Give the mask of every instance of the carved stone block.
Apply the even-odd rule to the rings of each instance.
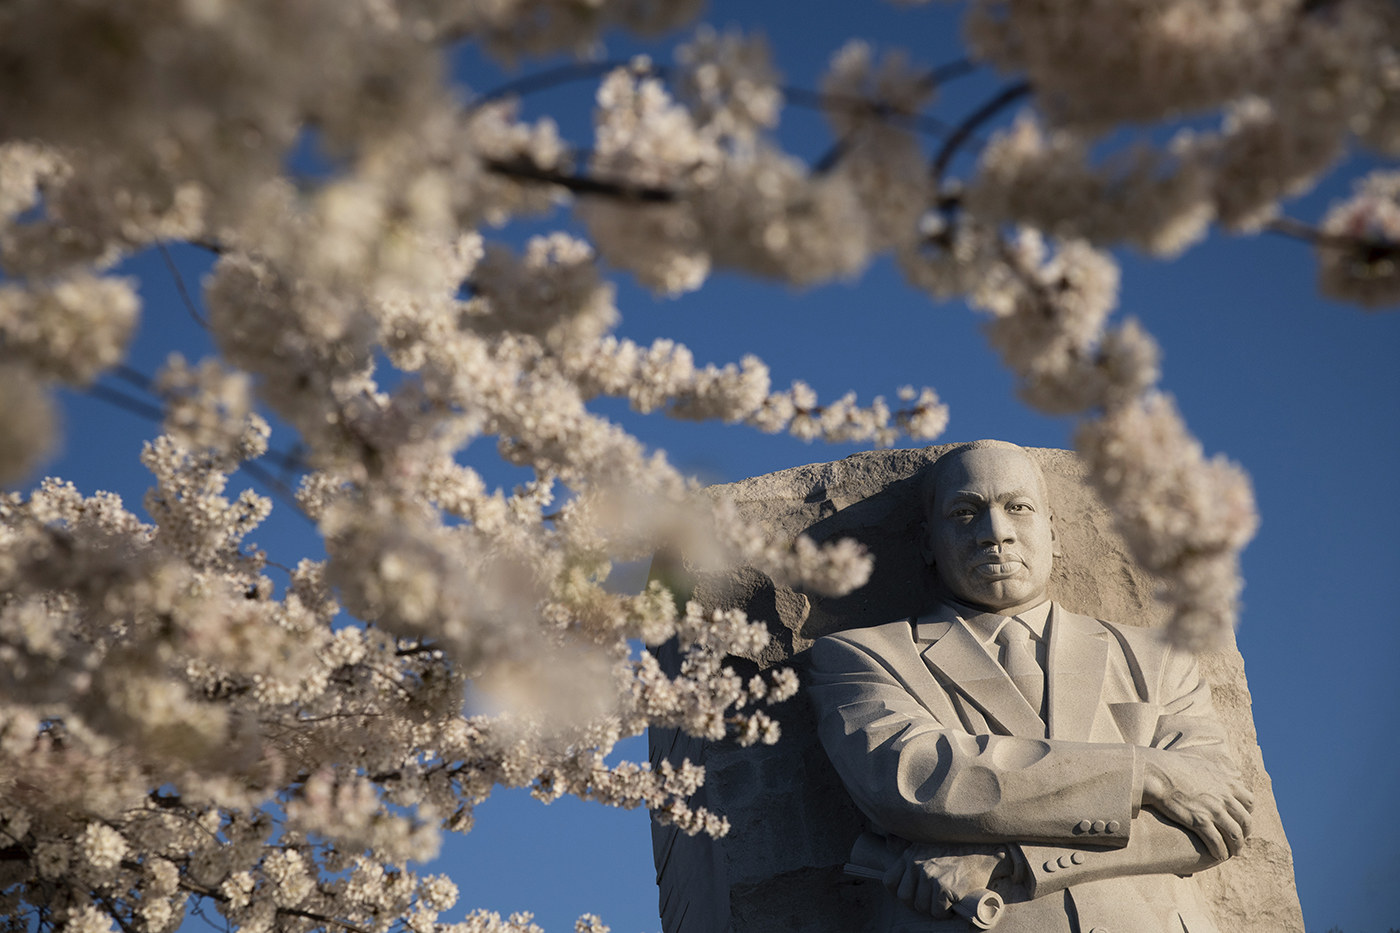
[[[687,837],[668,827],[652,827],[662,920],[665,933],[765,933],[776,930],[816,933],[853,933],[874,929],[878,883],[845,878],[841,871],[863,822],[818,742],[811,707],[804,693],[772,710],[784,733],[777,746],[744,748],[725,742],[705,742],[668,730],[653,730],[650,739],[652,761],[689,759],[705,764],[708,779],[692,801],[728,817],[732,828],[725,838]],[[731,498],[744,516],[778,537],[805,533],[818,542],[851,536],[868,547],[877,561],[869,584],[845,597],[827,598],[783,588],[749,567],[724,574],[686,577],[677,567],[654,564],[653,572],[710,608],[740,608],[769,624],[772,640],[761,656],[733,661],[742,674],[776,665],[794,666],[802,676],[806,651],[821,635],[919,614],[935,599],[935,585],[915,543],[922,514],[913,474],[955,445],[862,453],[834,462],[803,466],[713,488],[712,494]],[[1235,756],[1255,797],[1254,831],[1244,854],[1198,876],[1220,928],[1236,933],[1303,933],[1303,923],[1294,884],[1291,855],[1257,743],[1242,658],[1233,645],[1199,659]],[[1133,563],[1071,451],[1030,449],[1046,478],[1064,557],[1057,560],[1049,596],[1070,610],[1125,625],[1161,625],[1167,610],[1154,599],[1154,581]],[[675,663],[663,648],[662,664]]]

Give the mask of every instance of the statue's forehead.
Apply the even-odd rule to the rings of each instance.
[[[1044,479],[1036,464],[1025,454],[1020,451],[1003,448],[989,448],[963,451],[947,464],[940,464],[937,487],[941,500],[965,492],[975,492],[982,495],[995,494],[1029,493],[1041,498],[1045,491]]]

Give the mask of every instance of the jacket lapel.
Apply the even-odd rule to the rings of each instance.
[[[1026,737],[1046,737],[1046,727],[1001,666],[990,657],[966,625],[960,620],[947,628],[947,632],[923,652],[925,662],[982,711],[989,721],[994,722],[1004,734]]]
[[[1047,667],[1049,738],[1088,742],[1098,709],[1106,675],[1110,636],[1094,619],[1069,612],[1054,603],[1048,625],[1050,638]]]

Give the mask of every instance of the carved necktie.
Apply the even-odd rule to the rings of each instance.
[[[1034,649],[1030,641],[1030,633],[1025,625],[1013,619],[1004,625],[997,637],[997,642],[1004,646],[1003,666],[1036,714],[1041,716],[1044,691],[1044,674],[1035,657]]]

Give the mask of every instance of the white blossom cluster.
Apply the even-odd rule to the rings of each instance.
[[[1075,440],[1094,486],[1111,509],[1136,560],[1160,579],[1162,594],[1175,609],[1167,631],[1178,643],[1196,650],[1213,647],[1235,623],[1241,586],[1237,557],[1258,526],[1251,486],[1243,470],[1220,457],[1207,461],[1171,401],[1155,388],[1160,375],[1158,345],[1132,318],[1110,330],[1106,321],[1117,300],[1118,268],[1111,257],[1078,240],[1064,242],[1051,256],[1040,234],[1024,229],[1016,240],[984,258],[986,273],[969,299],[991,314],[987,335],[1020,382],[1021,396],[1032,406],[1050,413],[1083,415]]]
[[[823,440],[884,445],[939,436],[949,416],[933,389],[899,388],[898,404],[820,399],[804,381],[779,390],[758,358],[702,366],[682,344],[621,339],[609,265],[665,295],[698,289],[717,268],[803,285],[854,276],[884,252],[933,297],[963,296],[989,314],[988,335],[1037,409],[1083,415],[1077,443],[1136,556],[1163,579],[1180,641],[1202,646],[1233,624],[1238,556],[1256,521],[1246,477],[1223,460],[1208,460],[1161,393],[1156,343],[1131,320],[1113,325],[1119,271],[1104,248],[1122,242],[1171,256],[1218,224],[1255,231],[1354,143],[1388,156],[1400,150],[1400,15],[1387,0],[1126,0],[1117,4],[972,2],[968,29],[975,55],[1023,78],[1035,110],[994,136],[966,182],[949,181],[952,147],[932,159],[912,130],[939,86],[912,57],[851,43],[836,53],[819,95],[836,143],[815,165],[781,149],[773,134],[787,96],[760,38],[701,29],[665,69],[642,57],[603,76],[588,155],[563,141],[552,119],[520,120],[517,100],[490,94],[472,101],[448,80],[453,45],[473,41],[505,61],[559,51],[591,53],[609,28],[663,33],[696,14],[697,0],[9,0],[0,18],[0,483],[26,478],[56,439],[53,388],[86,386],[122,362],[140,316],[139,284],[110,274],[121,258],[168,241],[189,241],[219,254],[202,294],[217,356],[192,364],[177,356],[147,386],[163,405],[164,430],[141,455],[153,478],[142,521],[111,493],[84,494],[58,479],[0,499],[0,907],[6,930],[171,933],[196,903],[253,933],[536,933],[531,915],[445,917],[458,898],[450,879],[407,870],[436,853],[440,830],[463,831],[496,785],[638,807],[689,832],[724,833],[724,816],[688,804],[705,775],[697,765],[605,763],[617,742],[654,724],[748,744],[778,739],[767,705],[792,697],[799,684],[786,669],[743,681],[725,661],[763,649],[764,621],[678,602],[659,582],[633,597],[606,590],[611,565],[673,547],[702,567],[744,561],[786,585],[843,594],[870,578],[870,558],[851,542],[771,541],[724,504],[703,506],[691,479],[590,407],[600,397],[624,398],[635,409]],[[1375,307],[1400,298],[1396,175],[1378,172],[1328,215],[1316,237],[1327,291]],[[229,483],[268,455],[271,414],[297,435],[295,504],[323,537],[326,558],[283,567],[250,541],[273,502]],[[1220,125],[1095,161],[1111,128],[1218,112]],[[537,236],[520,253],[488,237],[516,216],[572,209],[589,236]],[[486,443],[533,478],[508,494],[459,461]],[[314,178],[287,174],[296,146],[318,146],[332,167]],[[680,672],[667,676],[650,649],[675,638]],[[606,933],[591,914],[576,929]]]
[[[1302,4],[1287,0],[1127,0],[1109,5],[1090,2],[1039,4],[977,0],[969,12],[968,39],[977,54],[1007,71],[1025,74],[1047,126],[1026,118],[987,148],[969,192],[968,202],[987,219],[1030,224],[1061,237],[1083,237],[1101,245],[1127,241],[1156,254],[1171,256],[1202,238],[1213,220],[1234,231],[1256,231],[1277,216],[1282,200],[1307,189],[1355,143],[1387,158],[1400,152],[1400,11],[1387,0],[1340,0]],[[1120,123],[1141,124],[1218,114],[1215,130],[1180,130],[1160,149],[1144,141],[1097,160],[1091,154]]]
[[[1323,292],[1342,300],[1353,301],[1370,308],[1393,306],[1400,298],[1400,253],[1390,246],[1400,241],[1400,172],[1376,171],[1360,180],[1352,197],[1332,207],[1320,226],[1323,237],[1319,243],[1320,279]]]
[[[413,558],[465,559],[470,532],[431,541],[389,522],[361,553],[337,544],[327,565],[302,561],[277,599],[264,555],[242,544],[268,511],[269,501],[247,492],[232,501],[222,496],[230,469],[265,450],[266,425],[253,421],[231,453],[193,452],[165,435],[144,456],[157,481],[145,504],[155,524],[142,524],[112,495],[83,498],[72,486],[50,480],[28,498],[9,494],[0,505],[0,653],[3,675],[0,832],[27,854],[29,870],[6,880],[6,914],[106,928],[116,920],[163,932],[178,927],[191,896],[209,899],[239,927],[301,929],[327,923],[380,932],[401,924],[417,932],[476,928],[437,922],[457,897],[450,880],[403,871],[404,863],[436,854],[439,826],[466,831],[476,806],[497,786],[527,786],[546,801],[566,793],[616,806],[640,806],[691,831],[724,832],[723,819],[685,803],[704,777],[700,768],[604,763],[615,742],[654,723],[745,742],[777,740],[776,725],[759,707],[791,697],[798,684],[789,670],[744,684],[722,663],[728,654],[761,651],[768,630],[735,614],[711,620],[693,602],[683,617],[659,583],[637,598],[605,594],[592,579],[606,574],[581,554],[559,557],[553,595],[541,580],[534,605],[513,606],[515,625],[488,616],[486,601],[449,607],[448,577],[420,574]],[[538,527],[541,497],[503,500],[494,545],[505,552]],[[339,605],[329,585],[340,563],[364,559],[364,584],[338,588],[374,624],[335,626]],[[627,637],[653,644],[678,636],[685,664],[679,678],[661,676],[649,651],[630,652]],[[469,677],[507,706],[496,715],[463,715],[463,689]],[[274,800],[285,814],[279,822],[262,807]],[[394,638],[392,630],[416,631],[419,639]],[[532,629],[519,623],[530,612],[541,621]]]
[[[1233,620],[1241,584],[1236,556],[1256,530],[1257,517],[1249,479],[1239,467],[1220,456],[1206,460],[1199,443],[1190,435],[1170,398],[1151,392],[1129,403],[1111,408],[1100,418],[1082,423],[1075,441],[1103,497],[1118,513],[1119,525],[1139,563],[1162,579],[1177,610],[1169,629],[1177,641],[1193,649],[1209,648],[1218,641],[1221,629]],[[1150,461],[1152,469],[1140,467]]]

